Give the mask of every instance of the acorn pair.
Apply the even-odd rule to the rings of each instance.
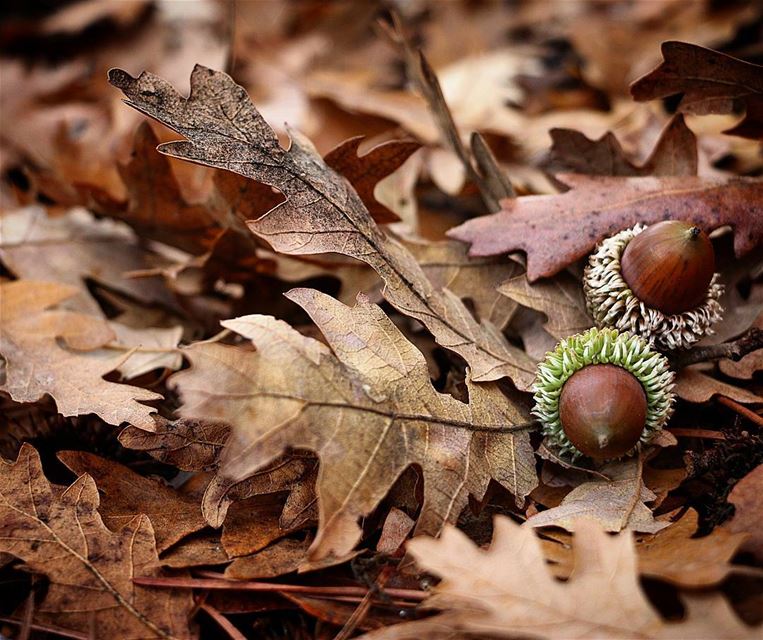
[[[562,457],[573,460],[585,456],[601,461],[615,459],[635,452],[663,428],[672,413],[674,376],[667,359],[659,350],[685,349],[712,331],[711,326],[721,318],[722,309],[718,301],[723,289],[718,280],[712,243],[706,234],[696,226],[680,221],[665,221],[649,227],[639,225],[620,232],[602,242],[590,257],[584,275],[583,285],[587,306],[598,327],[563,340],[539,365],[533,389],[535,402],[533,413],[540,421],[548,444]]]

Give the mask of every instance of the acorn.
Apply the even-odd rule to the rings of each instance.
[[[584,456],[600,462],[633,454],[644,444],[648,443],[663,427],[672,413],[674,376],[664,355],[652,350],[647,341],[636,335],[611,329],[593,329],[565,339],[539,364],[533,388],[535,405],[532,412],[540,421],[547,445],[561,457],[571,460]]]
[[[588,309],[598,326],[615,328],[640,335],[656,348],[666,350],[687,348],[705,336],[713,333],[712,326],[722,318],[723,309],[718,301],[723,292],[719,274],[715,273],[715,259],[712,243],[704,231],[688,222],[670,220],[647,227],[639,224],[602,241],[590,258],[584,273],[583,286]]]

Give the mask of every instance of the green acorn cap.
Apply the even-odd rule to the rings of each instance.
[[[533,388],[535,404],[532,412],[539,420],[548,445],[562,457],[571,460],[587,455],[599,459],[615,458],[635,453],[641,445],[649,442],[663,427],[671,415],[674,397],[672,391],[674,375],[665,356],[651,349],[647,341],[636,335],[611,329],[591,329],[563,340],[539,364]],[[576,382],[583,382],[583,388],[577,383],[573,394],[571,384],[567,390],[577,403],[584,401],[588,392],[591,406],[591,413],[578,412],[579,416],[586,416],[583,421],[566,418],[563,424],[560,406],[565,385],[573,375],[585,369],[588,374],[591,368],[597,369],[598,376],[577,375]],[[616,395],[623,393],[623,382],[629,398],[633,398],[634,387],[643,400],[635,399],[633,408],[620,406],[621,399]],[[628,385],[628,380],[617,371],[612,371],[611,366],[618,367],[633,376],[640,385],[643,392],[634,384]],[[634,437],[620,431],[632,431],[633,420],[641,420]],[[591,387],[583,377],[595,377],[598,381]],[[607,419],[614,419],[617,424],[607,424]],[[643,401],[643,407],[635,406]]]

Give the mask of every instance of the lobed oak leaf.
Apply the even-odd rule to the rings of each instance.
[[[0,259],[18,277],[23,279],[64,283],[79,288],[78,294],[65,302],[66,308],[103,317],[104,313],[89,292],[85,281],[91,280],[146,303],[157,303],[169,308],[176,308],[174,300],[168,289],[156,278],[131,279],[125,276],[127,272],[144,270],[156,266],[157,256],[141,246],[129,228],[109,220],[99,220],[83,209],[71,209],[63,215],[51,216],[41,207],[29,207],[2,214],[2,237],[0,241]]]
[[[724,133],[759,140],[763,135],[763,67],[733,57],[695,44],[676,41],[662,42],[661,50],[664,60],[654,69],[634,82],[629,90],[636,101],[645,101],[677,94],[683,94],[678,109],[686,113],[704,114],[717,113],[733,113],[739,102],[745,106],[746,112],[742,120]]]
[[[754,404],[763,402],[763,397],[751,391],[712,377],[706,373],[707,368],[703,365],[696,365],[682,368],[675,379],[674,393],[683,400],[693,403],[700,403],[709,402],[715,395],[723,395],[743,404]]]
[[[581,283],[568,273],[561,273],[553,278],[531,284],[524,274],[509,279],[497,288],[498,292],[521,305],[542,312],[547,318],[544,328],[548,333],[560,340],[590,328],[594,323],[587,312],[585,300]]]
[[[305,309],[323,333],[331,348],[300,334],[286,324],[266,316],[249,316],[224,322],[224,326],[254,341],[256,352],[215,344],[196,344],[184,350],[194,366],[172,377],[184,401],[181,414],[228,422],[234,427],[221,470],[234,482],[247,478],[292,448],[315,450],[321,462],[316,487],[319,510],[319,530],[311,549],[311,561],[347,554],[358,541],[361,533],[356,521],[375,507],[409,465],[420,465],[424,479],[424,501],[416,532],[439,533],[444,523],[455,520],[471,494],[481,497],[493,477],[521,500],[536,484],[533,456],[526,427],[527,414],[493,384],[469,384],[469,405],[433,389],[424,358],[378,307],[360,298],[353,309],[315,290],[295,289],[287,296]]]
[[[111,342],[116,337],[108,323],[98,317],[50,308],[79,292],[76,288],[60,284],[20,280],[0,284],[2,311],[0,315],[0,353],[5,360],[5,373],[0,389],[19,402],[35,402],[48,393],[55,400],[59,413],[66,416],[94,413],[110,424],[119,425],[125,422],[147,430],[153,430],[154,424],[151,415],[155,409],[139,403],[161,399],[160,395],[142,388],[105,381],[102,376],[116,369],[124,360],[124,353],[120,352],[108,359],[87,353]]]
[[[577,173],[591,175],[616,176],[697,176],[698,162],[697,138],[686,125],[682,115],[678,115],[673,117],[663,130],[649,157],[640,165],[635,164],[626,154],[618,140],[611,131],[596,140],[591,140],[578,130],[556,128],[549,132],[552,142],[548,160],[544,162],[544,168],[554,173]]]
[[[693,509],[689,509],[673,523],[666,519],[670,525],[654,534],[635,535],[635,541],[639,574],[664,581],[678,587],[691,589],[712,587],[719,584],[737,570],[746,568],[731,564],[731,560],[743,546],[747,535],[742,533],[731,533],[720,528],[715,529],[708,535],[697,537],[698,515]],[[545,555],[553,565],[555,576],[567,579],[572,572],[574,563],[569,534],[546,531],[542,542]]]
[[[281,457],[244,480],[238,481],[218,472],[211,480],[205,490],[202,502],[202,511],[206,519],[212,526],[220,527],[226,519],[229,507],[235,502],[242,501],[258,496],[287,491],[290,493],[281,516],[281,525],[286,529],[303,523],[302,516],[311,511],[310,507],[316,501],[313,489],[316,475],[316,459],[312,456],[293,452]]]
[[[15,463],[0,461],[0,550],[22,559],[31,570],[46,575],[50,583],[43,601],[34,611],[34,620],[105,639],[190,638],[194,635],[188,627],[188,621],[193,605],[190,595],[181,591],[158,591],[133,584],[133,577],[158,575],[158,559],[152,526],[147,516],[139,515],[127,521],[118,533],[108,532],[98,512],[99,494],[92,477],[83,474],[61,494],[55,492],[43,474],[38,453],[31,445],[24,444]]]
[[[630,534],[608,536],[594,521],[580,520],[574,540],[574,571],[567,582],[559,582],[550,572],[535,533],[503,516],[495,516],[492,544],[487,550],[481,549],[455,527],[447,526],[439,540],[421,537],[408,542],[407,548],[422,569],[442,579],[422,606],[441,611],[433,617],[379,629],[363,636],[364,640],[437,640],[456,637],[510,638],[525,637],[566,640],[573,638],[711,639],[716,638],[752,639],[760,637],[760,628],[748,627],[739,620],[720,594],[681,595],[688,609],[683,622],[664,622],[640,588],[634,546]]]
[[[560,505],[529,517],[525,523],[530,527],[557,526],[573,532],[583,518],[594,520],[607,531],[617,532],[626,529],[644,532],[654,533],[666,527],[668,523],[656,521],[651,511],[645,504],[657,496],[644,485],[641,459],[634,457],[623,461],[611,463],[601,470],[609,479],[605,480],[597,479],[582,483],[565,496]]]
[[[185,136],[186,140],[160,145],[159,150],[171,156],[231,171],[276,187],[287,200],[260,218],[248,222],[249,228],[279,252],[299,255],[334,252],[355,258],[369,264],[385,282],[384,297],[400,311],[422,322],[441,345],[461,355],[470,366],[474,381],[491,381],[507,376],[521,389],[528,390],[534,376],[534,363],[524,352],[513,346],[489,322],[477,323],[460,299],[447,290],[440,290],[433,286],[416,260],[399,242],[382,232],[349,182],[330,169],[307,141],[291,131],[292,144],[289,150],[281,148],[275,133],[258,112],[244,90],[226,74],[197,65],[192,75],[190,97],[184,99],[167,81],[146,72],[136,79],[120,69],[111,69],[109,81],[124,92],[127,104],[152,117]]]
[[[591,252],[600,240],[637,223],[649,224],[668,219],[678,219],[690,221],[708,231],[730,224],[734,231],[734,246],[736,255],[741,256],[755,249],[763,240],[763,218],[756,213],[756,204],[763,199],[763,181],[749,178],[653,177],[613,177],[564,174],[557,177],[571,189],[561,194],[522,197],[502,201],[503,209],[495,213],[470,220],[449,231],[449,236],[471,244],[470,255],[487,256],[522,250],[527,253],[527,276],[531,283],[540,278],[549,277]]]
[[[324,160],[328,166],[345,177],[351,184],[375,221],[380,224],[400,221],[399,216],[375,199],[374,190],[378,182],[399,168],[421,145],[416,141],[394,140],[377,145],[361,156],[357,153],[364,136],[356,136],[345,141],[326,154]]]
[[[117,532],[137,515],[144,514],[150,519],[155,532],[157,551],[162,552],[189,534],[204,528],[206,524],[196,499],[183,494],[159,481],[139,475],[124,465],[83,451],[61,451],[57,456],[68,468],[78,475],[88,474],[95,482],[101,495],[99,511],[105,525],[113,531]]]
[[[499,258],[474,258],[469,256],[465,245],[456,241],[425,242],[408,238],[400,238],[401,242],[413,255],[435,287],[448,289],[462,299],[471,301],[478,319],[487,320],[497,328],[502,329],[506,326],[516,310],[517,306],[513,301],[496,293],[497,285],[522,272],[520,264]]]

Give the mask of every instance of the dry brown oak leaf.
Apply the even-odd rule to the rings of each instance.
[[[594,324],[586,309],[585,299],[580,281],[567,272],[563,272],[552,278],[531,285],[524,274],[513,277],[500,284],[497,289],[498,293],[521,305],[542,312],[548,318],[544,325],[545,330],[559,340],[584,331]]]
[[[615,135],[610,131],[596,140],[591,140],[581,132],[573,129],[556,128],[549,131],[552,141],[549,157],[544,163],[544,168],[553,173],[578,173],[590,175],[619,176],[697,176],[698,163],[697,140],[692,131],[686,125],[681,114],[673,117],[663,130],[648,159],[638,166],[629,158]]]
[[[538,540],[532,529],[523,527],[502,516],[496,516],[492,544],[487,550],[480,549],[463,533],[454,527],[447,527],[439,540],[423,537],[409,541],[407,548],[422,569],[442,578],[431,597],[421,606],[442,610],[437,616],[381,629],[363,636],[363,640],[431,640],[458,637],[512,638],[525,637],[567,640],[572,638],[643,639],[759,639],[761,629],[748,627],[741,622],[720,594],[682,594],[687,616],[682,622],[665,623],[649,602],[640,587],[634,546],[630,534],[610,536],[594,523],[584,520],[579,525],[574,540],[575,568],[568,582],[556,581],[547,565]]]
[[[222,462],[222,471],[236,481],[250,476],[292,447],[316,451],[321,461],[316,488],[319,507],[319,529],[310,554],[311,561],[347,554],[361,538],[358,519],[373,510],[408,466],[418,464],[424,476],[424,500],[416,532],[437,535],[445,522],[454,522],[471,494],[481,498],[493,477],[521,500],[537,483],[525,412],[507,398],[495,383],[475,384],[468,380],[470,401],[468,405],[433,389],[423,354],[407,340],[380,308],[361,297],[353,309],[322,293],[309,289],[294,289],[286,295],[308,312],[331,346],[302,335],[283,322],[268,316],[253,315],[223,322],[224,326],[254,341],[256,351],[215,344],[195,344],[184,350],[193,367],[172,377],[184,403],[180,414],[230,423],[234,429]]]
[[[193,603],[188,592],[146,588],[133,584],[133,577],[158,575],[158,559],[152,526],[147,516],[139,515],[132,519],[117,533],[109,532],[98,513],[99,497],[93,478],[83,474],[60,495],[54,491],[43,473],[38,453],[31,445],[24,444],[15,463],[0,461],[0,550],[20,558],[32,571],[46,575],[50,582],[45,598],[34,610],[34,621],[105,639],[192,638],[187,622]]]
[[[102,376],[116,369],[125,358],[125,352],[118,352],[111,358],[103,358],[102,354],[88,355],[88,351],[96,349],[113,341],[117,337],[106,321],[94,316],[49,308],[79,293],[79,289],[62,284],[20,280],[0,284],[0,354],[5,360],[5,379],[0,388],[18,402],[37,402],[47,393],[55,400],[59,413],[66,416],[94,413],[110,424],[119,425],[126,422],[146,430],[154,430],[153,408],[139,403],[161,399],[159,394],[138,387],[105,381]]]
[[[324,159],[326,164],[349,180],[355,190],[365,204],[374,220],[379,223],[389,223],[399,221],[399,216],[375,199],[374,190],[378,182],[399,168],[421,145],[416,141],[396,140],[380,143],[361,156],[358,151],[364,137],[357,136],[348,139],[329,152]]]
[[[245,91],[226,74],[197,65],[192,73],[190,98],[183,98],[169,83],[147,72],[135,78],[120,69],[111,69],[109,81],[125,93],[128,104],[185,136],[187,140],[162,144],[158,150],[171,156],[232,171],[275,187],[285,195],[286,201],[256,220],[248,221],[249,228],[279,252],[289,254],[339,253],[365,262],[375,270],[385,283],[384,296],[398,310],[422,322],[431,332],[439,344],[460,354],[470,366],[474,380],[482,382],[508,377],[521,389],[528,390],[534,378],[534,363],[522,350],[510,345],[503,335],[489,322],[478,323],[461,300],[452,292],[434,287],[410,252],[397,241],[381,231],[348,181],[328,167],[309,142],[293,132],[290,150],[281,147],[273,130],[257,111]]]
[[[637,456],[628,459],[611,463],[600,469],[609,480],[594,479],[576,486],[563,500],[560,505],[538,513],[527,519],[527,526],[534,527],[556,526],[571,531],[575,531],[582,518],[594,520],[607,531],[616,532],[626,529],[643,532],[654,533],[668,526],[668,523],[656,521],[651,510],[644,504],[655,499],[655,494],[644,485],[643,478],[643,463]]]
[[[661,49],[664,60],[660,65],[631,85],[631,95],[638,101],[646,101],[683,93],[678,109],[683,112],[696,114],[733,113],[740,103],[746,108],[745,118],[724,133],[759,140],[763,135],[763,66],[756,65],[698,45],[676,41],[667,41],[662,44]]]
[[[756,209],[763,198],[763,181],[751,178],[651,177],[613,177],[564,174],[557,177],[571,189],[561,194],[521,197],[501,202],[503,208],[496,213],[472,219],[449,231],[449,236],[471,244],[470,255],[489,256],[520,250],[527,252],[527,277],[532,282],[540,278],[549,277],[591,252],[600,240],[637,223],[651,224],[668,219],[688,220],[708,231],[728,224],[733,228],[735,254],[740,256],[756,248],[763,240],[763,218]]]
[[[62,451],[57,454],[58,459],[77,475],[88,474],[97,484],[102,500],[99,511],[104,522],[110,530],[116,531],[139,514],[147,515],[154,526],[157,550],[162,552],[189,534],[206,527],[197,500],[174,489],[155,479],[142,476],[122,464],[82,451]]]

